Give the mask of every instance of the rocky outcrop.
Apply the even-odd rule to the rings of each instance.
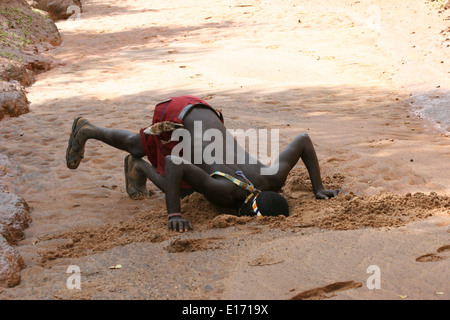
[[[13,193],[10,193],[5,189],[0,192],[4,193],[0,196],[0,225],[2,225],[3,233],[6,237],[5,238],[9,244],[16,244],[19,240],[23,239],[23,230],[26,229],[31,221],[29,214],[29,207],[25,200],[18,196]]]
[[[24,261],[17,250],[13,247],[24,237],[23,231],[28,227],[31,220],[29,213],[29,207],[24,199],[10,192],[5,184],[3,184],[3,177],[10,175],[7,168],[11,168],[11,164],[5,156],[0,156],[0,287],[11,287],[17,285],[20,281],[20,270],[25,267]]]
[[[58,30],[51,18],[44,12],[31,8],[25,0],[3,0],[0,3],[0,120],[6,116],[16,117],[29,111],[28,102],[23,87],[31,85],[34,80],[34,75],[49,70],[57,63],[53,58],[46,56],[45,52],[61,44],[61,38]]]
[[[7,58],[0,57],[0,68],[1,80],[9,82],[14,80],[19,82],[23,86],[30,86],[34,81],[33,72],[25,67],[25,65],[16,61],[5,59]]]
[[[22,258],[16,249],[10,246],[6,240],[0,235],[0,287],[11,287],[15,286],[20,283],[20,272],[25,266],[24,262]]]
[[[5,81],[0,81],[0,120],[6,116],[15,117],[25,113],[29,112],[29,102],[24,91],[23,87],[16,81],[7,82]]]
[[[64,19],[68,19],[74,13],[70,7],[73,6],[77,6],[81,12],[82,5],[80,0],[28,0],[28,3],[33,7],[48,12],[51,18],[55,21]]]
[[[26,96],[24,87],[31,85],[34,80],[34,75],[48,70],[58,63],[53,58],[45,54],[45,52],[61,43],[61,38],[58,30],[54,22],[46,12],[37,9],[31,8],[25,0],[0,0],[0,120],[5,117],[14,117],[29,112],[29,102]],[[23,259],[15,247],[23,237],[23,230],[28,227],[30,221],[29,208],[25,200],[8,190],[7,186],[3,183],[4,177],[9,175],[7,168],[10,167],[10,163],[4,155],[0,154],[0,287],[11,287],[17,285],[20,281],[20,270],[25,267]]]

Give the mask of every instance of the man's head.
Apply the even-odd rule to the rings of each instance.
[[[263,216],[276,216],[280,215],[289,216],[289,207],[287,202],[285,198],[281,195],[276,192],[270,191],[264,191],[259,193],[256,197],[252,197],[248,203],[241,209],[241,214],[246,215],[254,215],[258,214],[254,211],[258,211]]]

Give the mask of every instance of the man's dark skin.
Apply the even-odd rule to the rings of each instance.
[[[130,176],[136,183],[135,187],[141,191],[144,196],[146,192],[145,182],[147,177],[165,193],[168,214],[181,212],[180,198],[186,194],[180,187],[183,180],[192,186],[193,190],[202,194],[211,202],[219,206],[239,209],[248,195],[248,191],[236,185],[226,178],[219,176],[210,176],[211,173],[218,171],[232,175],[241,180],[243,179],[235,175],[236,171],[242,171],[258,190],[265,191],[280,191],[285,182],[290,171],[301,158],[304,163],[309,174],[316,199],[326,199],[337,196],[339,190],[325,190],[321,180],[319,163],[311,140],[307,133],[297,136],[278,156],[278,169],[274,175],[261,175],[261,168],[268,168],[259,161],[249,161],[251,156],[244,150],[245,158],[245,164],[238,164],[237,157],[238,152],[235,152],[233,164],[227,163],[226,158],[226,142],[224,146],[222,164],[207,164],[203,160],[201,164],[181,163],[173,156],[166,156],[165,177],[161,176],[151,164],[141,158],[146,156],[139,135],[122,130],[102,128],[85,122],[75,137],[81,146],[89,139],[96,139],[114,147],[129,152],[133,157],[133,169]],[[222,133],[223,141],[231,141],[225,138],[229,133],[214,111],[206,107],[198,106],[189,111],[183,120],[184,129],[191,133],[191,150],[194,155],[194,121],[202,121],[202,134],[209,129],[217,129]],[[193,228],[191,222],[179,216],[172,216],[169,220],[168,226],[170,230],[186,231]],[[202,140],[202,152],[211,142]],[[243,148],[232,140],[237,148]]]

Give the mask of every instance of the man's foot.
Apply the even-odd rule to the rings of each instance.
[[[131,154],[126,156],[124,162],[124,166],[126,186],[126,190],[131,199],[137,200],[141,200],[149,196],[149,192],[146,187],[146,182],[147,178],[144,174],[139,174],[135,167],[136,160]]]
[[[68,168],[73,169],[77,169],[80,163],[84,156],[84,148],[86,140],[80,142],[79,132],[82,127],[88,123],[88,120],[78,117],[73,122],[72,129],[69,140],[68,145],[66,152],[66,164]]]

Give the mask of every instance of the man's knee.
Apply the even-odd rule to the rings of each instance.
[[[304,141],[311,141],[311,139],[308,133],[304,132],[306,133],[303,133],[297,136],[297,139]]]
[[[178,166],[181,162],[178,158],[178,157],[170,155],[166,155],[168,156],[165,156],[165,164],[166,170],[170,168]]]
[[[172,155],[168,155],[166,156],[165,157],[165,161],[166,165],[168,164],[172,164],[173,162],[173,157]]]
[[[165,163],[171,165],[180,165],[185,163],[189,163],[186,160],[180,157],[172,155],[169,155],[165,156]]]
[[[128,147],[130,153],[133,157],[137,158],[141,158],[146,155],[139,135],[135,135],[128,137],[126,143]]]

